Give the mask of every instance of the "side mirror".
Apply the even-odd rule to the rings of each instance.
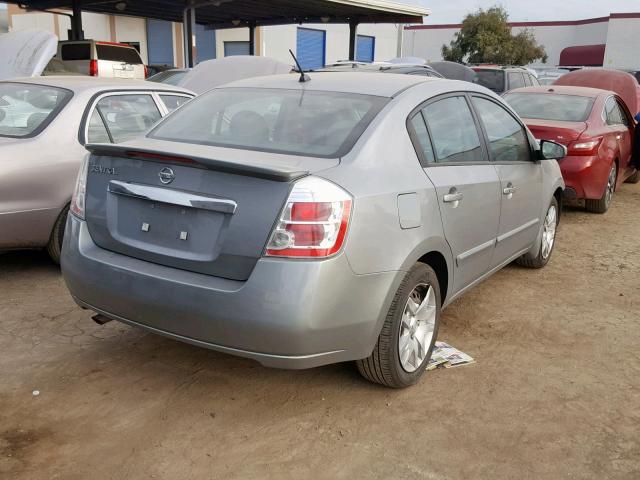
[[[567,154],[567,148],[559,143],[547,140],[540,140],[539,160],[559,160],[564,158]]]

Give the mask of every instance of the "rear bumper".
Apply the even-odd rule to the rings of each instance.
[[[602,197],[608,178],[610,167],[611,166],[597,156],[568,156],[559,162],[562,174],[566,184],[567,189],[571,194],[571,198],[585,199],[598,199]]]
[[[301,261],[264,258],[258,261],[249,279],[242,282],[171,268],[143,261],[101,249],[91,240],[86,223],[70,215],[65,234],[62,262],[62,270],[69,290],[79,304],[117,320],[199,346],[254,359],[266,366],[285,368],[307,368],[325,364],[364,358],[371,353],[393,296],[404,274],[400,272],[388,272],[365,275],[354,275],[344,254],[325,261]]]

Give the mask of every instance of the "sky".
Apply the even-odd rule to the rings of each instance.
[[[475,11],[479,8],[488,8],[496,4],[504,6],[508,13],[510,21],[540,21],[563,20],[575,20],[607,16],[611,13],[640,12],[640,0],[537,0],[533,1],[521,0],[483,0],[394,0],[400,3],[408,3],[420,5],[431,9],[432,15],[424,21],[431,24],[450,23],[460,23],[467,14]]]

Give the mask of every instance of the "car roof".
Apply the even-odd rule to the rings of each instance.
[[[481,70],[491,70],[506,71],[513,70],[524,71],[528,71],[528,69],[524,67],[516,66],[510,66],[490,65],[476,65],[470,66],[474,71]]]
[[[150,82],[142,80],[80,76],[73,76],[65,75],[57,76],[54,75],[50,76],[45,76],[21,78],[3,80],[3,82],[24,83],[69,89],[75,93],[88,92],[96,92],[104,90],[135,90],[140,89],[144,90],[167,91],[179,92],[193,94],[188,90],[182,88],[156,82]]]
[[[286,89],[314,91],[322,91],[369,95],[385,97],[392,97],[406,89],[421,83],[442,81],[442,79],[422,76],[397,74],[390,73],[385,75],[369,72],[356,71],[348,75],[340,72],[310,72],[306,75],[311,79],[305,82],[299,82],[300,73],[293,73],[251,78],[230,83],[217,88],[227,88],[232,87]]]
[[[551,85],[544,86],[538,86],[524,87],[512,90],[506,93],[552,93],[556,94],[589,97],[595,98],[602,94],[609,94],[613,96],[614,92],[598,89],[586,87],[552,85]]]

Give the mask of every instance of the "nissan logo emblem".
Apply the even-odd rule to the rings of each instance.
[[[175,179],[175,175],[174,171],[170,168],[168,167],[164,167],[166,168],[161,169],[158,175],[161,182],[162,183],[166,185],[166,184],[170,184]]]

